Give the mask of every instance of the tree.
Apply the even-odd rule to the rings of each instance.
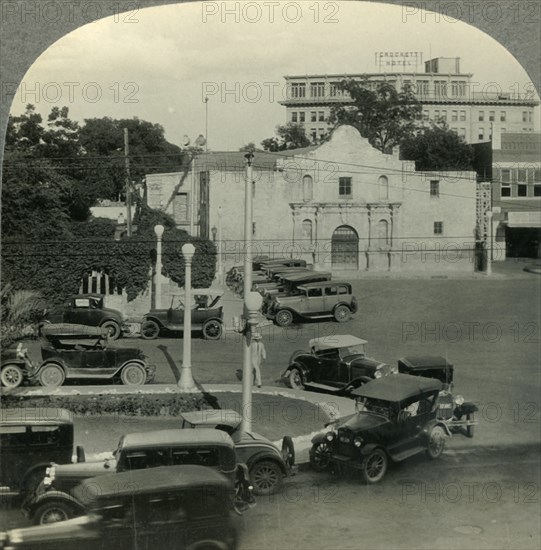
[[[257,147],[256,146],[254,142],[250,142],[245,145],[239,148],[240,153],[241,152],[257,151],[261,151],[263,150]]]
[[[43,316],[45,303],[38,292],[26,290],[14,290],[11,284],[5,284],[0,290],[0,345],[5,349],[14,342],[29,335],[34,333],[34,330],[28,330],[30,324],[38,322]]]
[[[362,81],[345,80],[340,83],[340,89],[348,93],[351,98],[352,105],[332,107],[329,122],[335,126],[347,124],[357,127],[362,136],[368,139],[371,145],[381,151],[387,153],[400,144],[402,140],[413,133],[416,127],[416,119],[421,112],[421,107],[409,86],[402,92],[398,92],[394,86],[383,82],[373,85],[366,76]]]
[[[442,170],[471,170],[474,156],[473,149],[465,140],[450,129],[445,122],[440,121],[418,130],[412,135],[404,139],[400,147],[401,157],[405,160],[414,160],[416,164],[416,169],[429,171]]]
[[[261,144],[264,150],[274,152],[305,147],[310,146],[312,143],[306,135],[304,125],[296,123],[290,122],[283,125],[278,125],[276,128],[276,133],[277,137],[268,138],[262,141]]]

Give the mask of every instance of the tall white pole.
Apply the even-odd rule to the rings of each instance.
[[[192,313],[191,304],[191,271],[192,259],[195,252],[195,248],[190,242],[182,246],[182,251],[185,262],[185,291],[183,341],[183,358],[180,378],[178,384],[180,391],[187,392],[197,391],[192,373],[191,356],[191,317]]]
[[[153,227],[157,238],[156,273],[155,288],[155,307],[159,310],[162,306],[162,290],[161,286],[162,262],[162,238],[164,231],[164,227],[161,225],[157,225]]]
[[[254,154],[250,152],[245,155],[247,162],[245,185],[245,225],[244,238],[245,242],[244,249],[244,306],[245,336],[243,352],[242,402],[243,408],[241,430],[244,432],[250,432],[252,423],[252,377],[251,344],[252,329],[250,313],[248,306],[249,299],[252,288],[252,261],[251,257],[252,231],[252,202],[253,168],[252,163]]]
[[[223,271],[222,248],[222,208],[220,205],[218,208],[218,245],[217,250],[218,256],[217,261],[218,281],[223,284]]]

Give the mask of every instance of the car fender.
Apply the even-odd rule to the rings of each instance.
[[[220,323],[221,324],[223,324],[223,320],[221,317],[217,316],[213,316],[206,319],[202,322],[202,326],[203,325],[210,321],[216,321]]]
[[[360,454],[363,456],[367,456],[369,454],[374,450],[377,448],[381,448],[386,454],[388,454],[386,450],[380,445],[376,443],[369,443],[369,444],[362,446],[360,450]]]
[[[282,458],[278,450],[275,451],[279,454],[276,454],[269,450],[265,450],[257,452],[248,459],[247,464],[249,470],[258,462],[265,460],[266,461],[272,461],[277,464],[284,475],[287,475],[287,468],[284,463]]]
[[[147,366],[145,362],[139,359],[135,358],[136,359],[129,359],[125,361],[124,362],[123,364],[114,371],[113,376],[117,374],[129,363],[135,363],[139,365],[147,372]]]
[[[313,445],[326,442],[326,434],[328,433],[328,429],[323,431],[315,435],[311,440],[312,445]]]
[[[67,373],[67,368],[65,364],[61,359],[57,358],[52,358],[54,359],[48,359],[42,362],[36,370],[34,374],[36,375],[46,366],[51,365],[55,365],[63,369],[65,376]]]
[[[43,477],[45,477],[45,469],[51,466],[51,462],[43,462],[45,463],[34,464],[25,472],[19,485],[23,488],[25,484],[30,477],[41,470],[43,470]]]
[[[143,317],[143,321],[142,322],[148,321],[152,321],[156,323],[157,323],[160,328],[165,326],[164,325],[163,322],[158,318],[154,316],[147,315]]]
[[[72,506],[80,511],[84,511],[84,508],[78,500],[68,493],[62,491],[54,490],[54,489],[45,492],[37,497],[30,505],[30,515],[33,516],[38,507],[49,502],[63,502]]]
[[[340,306],[345,306],[350,310],[348,311],[352,312],[352,308],[350,303],[342,301],[339,301],[333,308],[333,312]]]
[[[445,433],[448,437],[451,437],[452,435],[449,428],[445,422],[438,420],[435,419],[427,423],[423,429],[423,431],[426,435],[428,437],[433,427],[438,426],[442,427]]]
[[[120,325],[118,326],[122,326],[124,321],[123,320],[122,318],[117,318],[119,317],[109,315],[101,320],[100,320],[99,324],[100,328],[104,323],[111,321],[116,323]]]

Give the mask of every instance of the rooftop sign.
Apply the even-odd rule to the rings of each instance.
[[[402,52],[391,51],[389,52],[375,52],[375,62],[381,72],[382,69],[396,69],[409,67],[413,67],[417,71],[422,62],[423,53],[421,52],[402,51]]]

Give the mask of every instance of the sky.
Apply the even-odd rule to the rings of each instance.
[[[86,118],[102,117],[125,118],[137,117],[164,126],[167,140],[181,146],[205,132],[205,94],[208,98],[208,147],[212,150],[236,150],[242,145],[272,136],[277,124],[285,123],[286,109],[277,102],[283,98],[284,75],[378,72],[374,54],[381,51],[423,52],[423,61],[435,57],[461,57],[461,72],[473,73],[473,80],[482,86],[493,82],[505,92],[532,87],[527,74],[515,58],[499,43],[473,26],[447,17],[428,15],[420,10],[408,12],[401,6],[351,2],[246,2],[208,2],[154,7],[117,15],[88,24],[63,37],[39,57],[25,76],[14,98],[11,113],[20,114],[29,102],[46,118],[53,106],[69,106],[71,118],[81,122]]]

